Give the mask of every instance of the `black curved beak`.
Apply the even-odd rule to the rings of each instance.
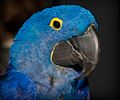
[[[82,66],[82,72],[80,76],[75,79],[76,80],[78,80],[89,75],[95,68],[97,63],[98,63],[100,51],[100,45],[96,30],[94,25],[91,25],[88,29],[84,34],[85,35],[73,37],[70,39],[66,41],[59,42],[54,48],[51,58],[53,63],[57,65],[65,67],[69,67],[72,66],[74,68],[76,64],[80,64],[78,65]]]

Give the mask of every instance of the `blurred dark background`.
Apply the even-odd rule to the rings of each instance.
[[[101,43],[101,57],[99,62],[95,71],[91,73],[91,74],[88,78],[90,87],[91,95],[91,100],[118,100],[120,99],[119,92],[120,88],[119,83],[120,78],[119,77],[119,70],[118,51],[119,41],[118,43],[119,25],[119,12],[120,14],[119,7],[119,0],[0,0],[0,75],[2,75],[8,65],[9,56],[8,52],[13,39],[18,30],[22,25],[25,21],[27,19],[34,13],[42,10],[45,8],[59,5],[68,4],[76,4],[81,6],[87,9],[89,9],[96,18],[99,25],[99,35]]]

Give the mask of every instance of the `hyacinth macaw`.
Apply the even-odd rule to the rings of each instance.
[[[11,47],[9,52],[10,56],[9,65],[5,73],[0,78],[0,100],[40,100],[90,100],[90,95],[87,78],[86,78],[90,73],[90,72],[94,70],[99,58],[99,40],[96,32],[98,29],[98,25],[94,17],[90,12],[90,11],[76,5],[62,5],[57,7],[48,8],[40,12],[33,14],[23,25],[19,30],[16,36],[15,35],[14,43]]]

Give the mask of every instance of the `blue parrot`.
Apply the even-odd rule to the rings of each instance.
[[[89,11],[82,7],[77,5],[62,5],[57,7],[48,8],[40,12],[33,14],[23,25],[19,30],[13,41],[15,43],[11,47],[9,52],[10,56],[9,65],[4,75],[0,76],[0,100],[90,100],[90,93],[88,83],[86,76],[87,76],[94,70],[99,58],[99,40],[97,35],[98,25],[93,15]]]

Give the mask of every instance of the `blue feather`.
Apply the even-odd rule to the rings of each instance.
[[[10,76],[6,75],[3,75],[1,79],[0,77],[0,100],[5,100],[3,99],[8,100],[23,99],[21,100],[25,99],[24,100],[29,98],[31,100],[36,99],[36,89],[34,84],[30,78],[28,78],[25,74],[18,72],[16,72],[9,75]]]

